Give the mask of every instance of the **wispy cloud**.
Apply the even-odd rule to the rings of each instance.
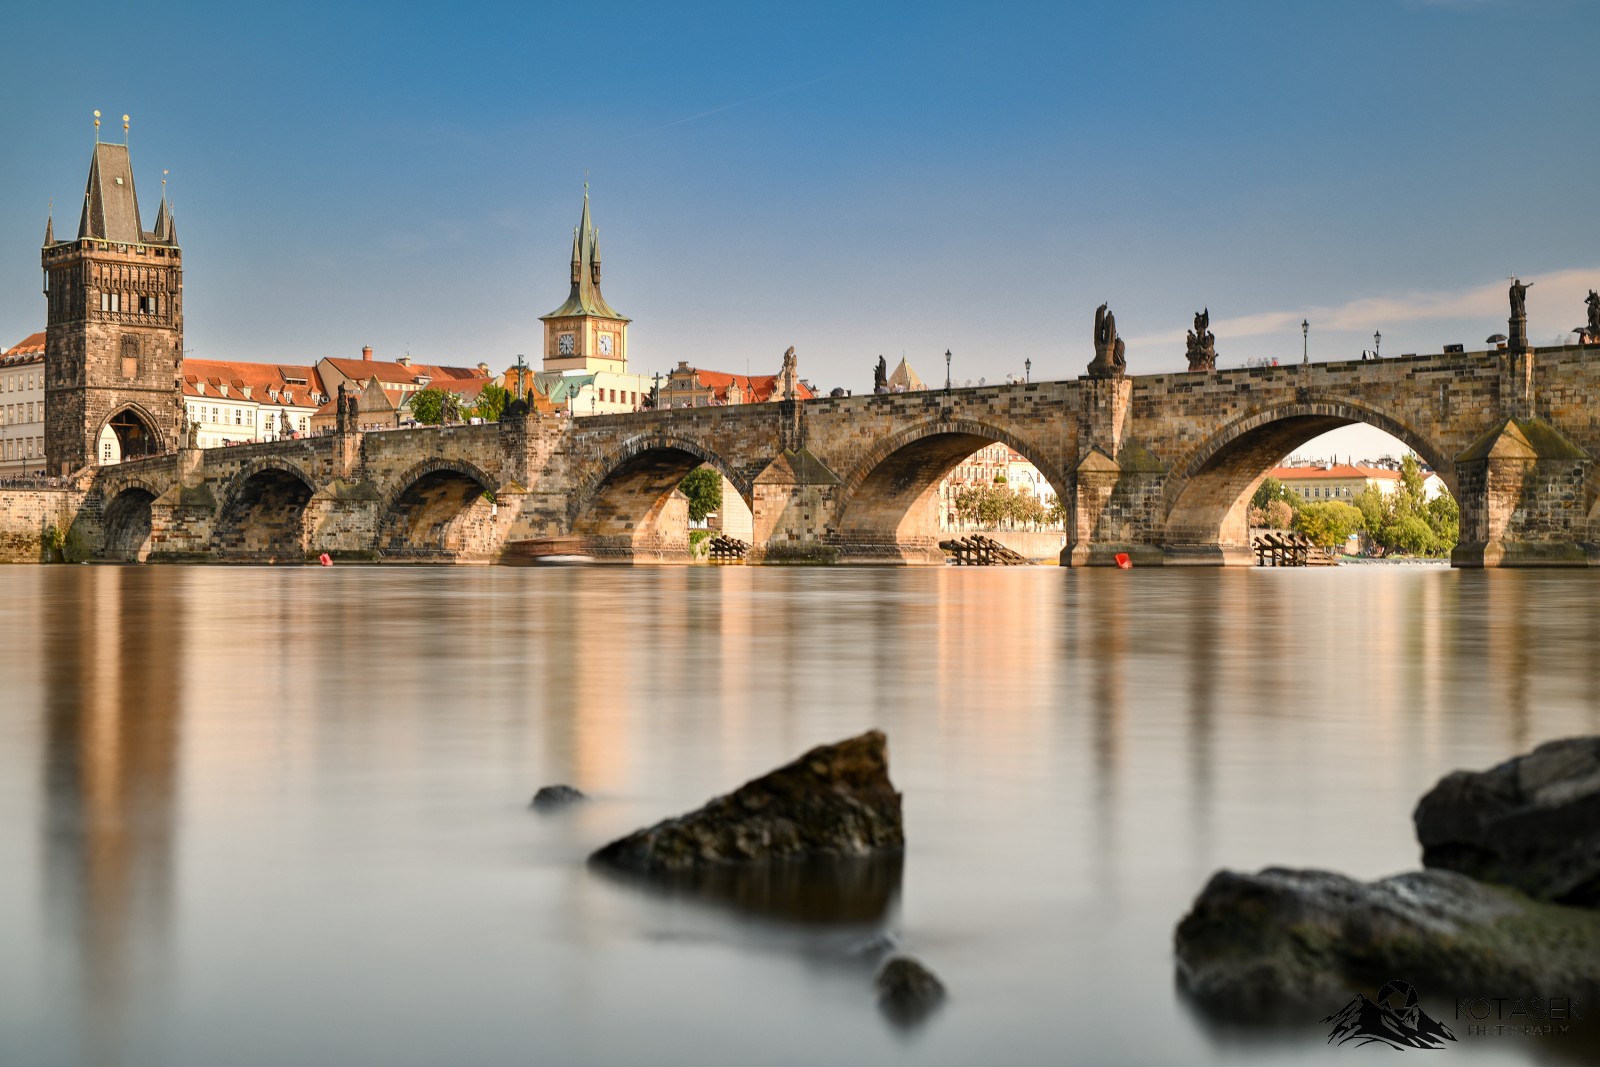
[[[1460,291],[1425,291],[1399,295],[1366,297],[1335,306],[1308,306],[1290,310],[1275,310],[1213,321],[1212,330],[1220,337],[1237,338],[1299,333],[1301,320],[1309,320],[1321,331],[1362,331],[1408,322],[1479,319],[1502,331],[1508,311],[1508,279],[1500,279]],[[1552,315],[1566,314],[1576,324],[1584,320],[1583,297],[1600,277],[1600,267],[1589,267],[1522,277],[1534,287],[1528,296],[1530,319],[1549,320]],[[1183,341],[1187,331],[1176,330],[1130,338],[1129,345],[1164,345]],[[1535,330],[1549,332],[1543,320]]]
[[[803,82],[769,91],[750,98],[718,106],[699,113],[669,122],[645,131],[644,134],[654,133],[697,120],[735,108],[743,106],[777,95],[808,87],[840,76],[836,73],[826,75]]]

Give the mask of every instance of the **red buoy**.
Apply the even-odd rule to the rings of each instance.
[[[1115,558],[1116,565],[1120,569],[1131,569],[1133,565],[1130,555],[1126,553],[1116,553]]]
[[[318,558],[321,566],[328,567],[332,566],[333,562],[330,555],[325,552],[320,554]]]

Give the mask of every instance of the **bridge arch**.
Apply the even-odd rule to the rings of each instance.
[[[280,458],[261,458],[243,466],[226,484],[210,541],[214,555],[224,559],[300,559],[307,554],[306,508],[316,488],[314,481],[300,466]]]
[[[154,486],[140,478],[123,480],[107,497],[101,513],[102,539],[100,557],[109,560],[128,562],[142,562],[149,556],[153,524],[152,506],[158,495]]]
[[[964,460],[989,444],[1004,444],[1035,465],[1062,502],[1070,499],[1068,477],[1038,446],[991,422],[970,418],[924,420],[879,442],[844,475],[835,512],[833,538],[840,543],[844,557],[870,560],[939,563],[945,558],[938,548],[937,491],[942,480]]]
[[[594,553],[642,562],[687,561],[689,554],[686,524],[670,516],[671,495],[685,476],[704,464],[725,476],[747,507],[753,495],[749,477],[713,450],[691,439],[663,432],[632,436],[590,465],[587,474],[578,481],[569,504],[569,522],[574,535],[588,539]]]
[[[1243,546],[1247,544],[1249,497],[1271,468],[1301,445],[1331,430],[1361,422],[1393,435],[1416,452],[1438,475],[1462,507],[1452,456],[1428,435],[1401,419],[1357,400],[1342,397],[1304,400],[1268,405],[1226,424],[1192,450],[1169,471],[1163,494],[1163,541],[1169,545],[1206,545]]]
[[[488,559],[494,543],[492,524],[497,510],[489,498],[498,482],[477,465],[462,459],[435,457],[417,463],[395,478],[380,504],[376,549],[387,558],[424,560]]]
[[[101,425],[95,437],[95,465],[107,465],[162,454],[170,449],[159,430],[160,422],[148,409],[135,402],[124,402],[112,411]]]

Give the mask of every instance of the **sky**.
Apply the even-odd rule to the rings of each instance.
[[[588,175],[609,303],[630,318],[630,369],[665,372],[681,360],[710,369],[773,374],[791,344],[814,385],[866,391],[879,354],[941,381],[947,348],[957,383],[1031,373],[1035,380],[1078,377],[1091,360],[1094,307],[1111,303],[1134,374],[1184,369],[1184,333],[1196,311],[1209,307],[1221,367],[1259,359],[1356,359],[1381,331],[1383,355],[1431,352],[1505,331],[1507,277],[1529,279],[1530,333],[1537,344],[1567,341],[1600,277],[1594,41],[1600,40],[1600,0],[1346,0],[1338,3],[1124,2],[1064,4],[803,4],[231,5],[15,4],[2,16],[10,46],[0,67],[0,141],[11,154],[0,194],[0,346],[44,327],[38,252],[52,200],[60,233],[74,234],[93,140],[92,111],[105,112],[102,140],[120,140],[124,112],[146,225],[154,218],[165,170],[185,260],[186,349],[196,358],[299,362],[360,353],[499,368],[541,350],[541,316],[566,299],[571,241]],[[1377,431],[1344,431],[1331,451],[1360,456]]]

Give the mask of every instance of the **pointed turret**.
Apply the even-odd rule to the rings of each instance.
[[[164,195],[156,218],[153,236],[157,243],[171,243],[172,239],[170,235],[171,221],[167,202]]]
[[[580,222],[574,236],[571,270],[571,289],[568,299],[561,307],[541,318],[546,320],[561,317],[588,315],[627,321],[606,303],[600,291],[600,263],[598,247],[598,233],[592,222],[590,210],[588,187],[586,182]]]
[[[55,243],[53,232],[53,212],[47,219],[47,226],[43,244],[47,248]]]

